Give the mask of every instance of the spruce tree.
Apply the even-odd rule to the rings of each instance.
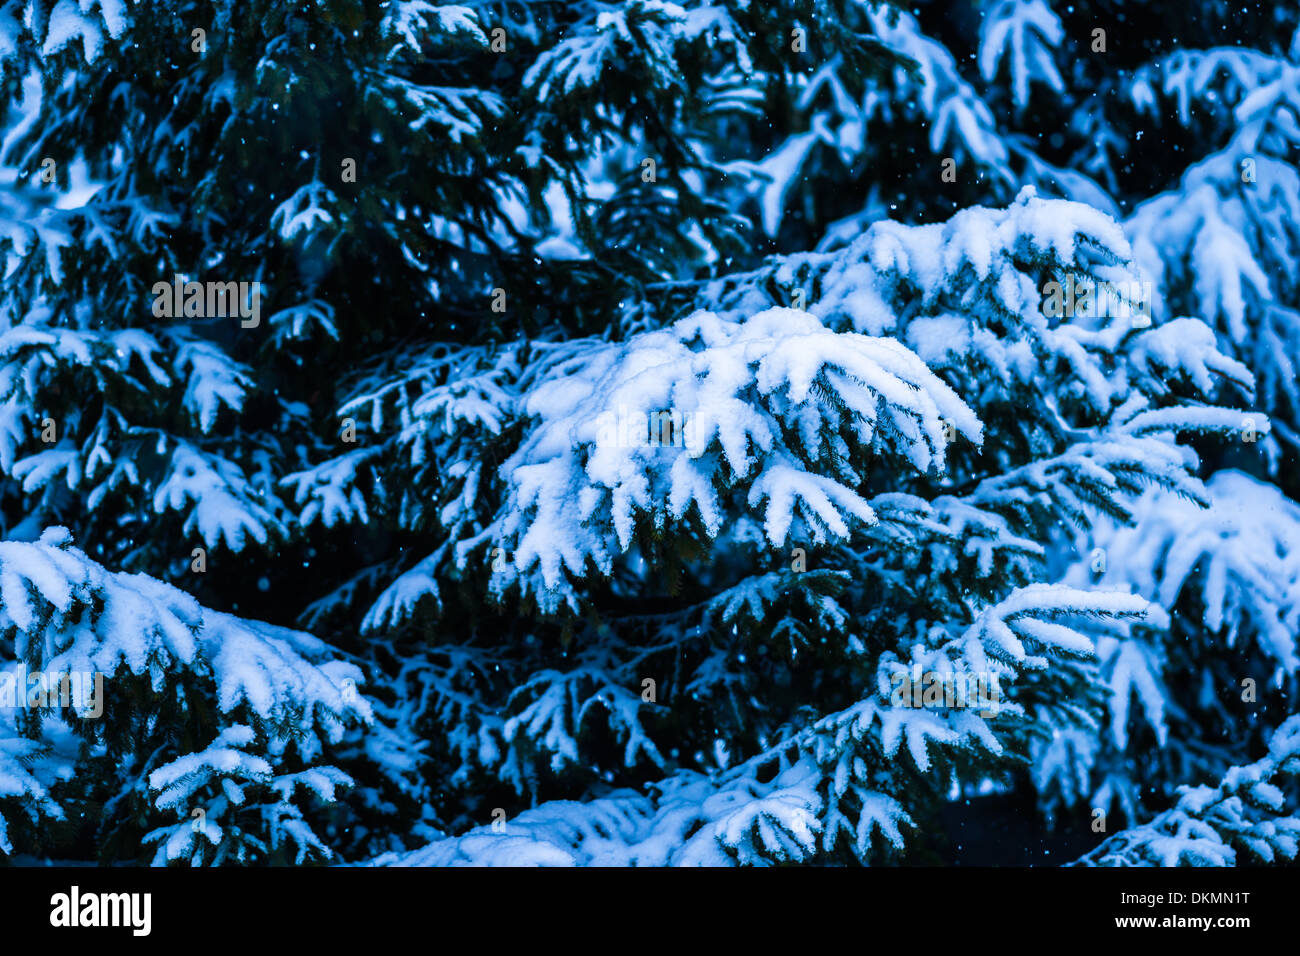
[[[1069,826],[1093,833],[1083,864],[1280,862],[1297,852],[1295,699],[1300,602],[1297,422],[1300,13],[1199,0],[1174,15],[1157,4],[993,2],[899,6],[841,0],[432,4],[423,0],[33,2],[0,14],[0,65],[5,101],[0,463],[0,663],[23,673],[102,673],[102,698],[0,705],[0,849],[6,856],[189,865],[322,862],[661,865],[961,861],[943,809],[986,792],[1030,793],[1044,835]]]

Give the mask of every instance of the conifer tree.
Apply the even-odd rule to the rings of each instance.
[[[989,790],[1032,793],[1043,830],[1094,825],[1085,864],[1278,862],[1297,853],[1295,700],[1300,601],[1297,422],[1300,12],[1199,0],[1173,16],[1160,5],[1006,0],[902,7],[845,0],[517,3],[34,0],[0,7],[0,85],[5,96],[0,301],[0,671],[104,675],[102,696],[0,703],[0,849],[6,856],[186,865],[329,862],[654,865],[918,862],[961,858],[941,823],[945,805]]]

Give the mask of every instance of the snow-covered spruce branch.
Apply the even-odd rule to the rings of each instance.
[[[904,847],[903,825],[916,825],[906,808],[917,799],[917,786],[946,790],[947,779],[933,779],[936,755],[978,750],[997,759],[1003,752],[997,728],[1015,720],[1020,711],[1012,699],[986,701],[990,714],[966,709],[915,709],[890,705],[892,665],[883,663],[877,692],[845,711],[824,716],[716,778],[682,771],[655,784],[653,800],[623,790],[579,804],[559,800],[524,812],[501,825],[486,825],[461,836],[445,838],[417,852],[378,857],[376,865],[755,865],[812,860],[832,851],[842,842],[858,859],[870,860],[885,846]],[[974,622],[937,651],[952,666],[966,670],[1000,668],[1010,688],[1019,669],[1052,666],[1042,652],[1087,656],[1093,646],[1088,638],[1059,621],[1082,616],[1119,621],[1143,617],[1150,606],[1137,596],[1038,586],[1017,591],[999,605],[982,610]],[[906,774],[886,774],[885,767],[900,769],[903,743],[910,760]]]
[[[1272,721],[1259,718],[1285,707],[1300,677],[1295,636],[1300,630],[1300,509],[1273,486],[1234,470],[1221,470],[1206,485],[1207,501],[1200,502],[1153,488],[1136,500],[1129,525],[1100,520],[1079,542],[1076,560],[1063,579],[1068,585],[1130,589],[1161,606],[1172,619],[1168,626],[1137,625],[1129,634],[1097,636],[1100,675],[1105,688],[1106,733],[1099,736],[1064,731],[1035,751],[1035,774],[1048,805],[1086,800],[1089,806],[1108,810],[1116,803],[1129,820],[1142,818],[1146,807],[1170,797],[1172,788],[1153,788],[1150,767],[1160,766],[1164,780],[1215,778],[1265,744]]]
[[[310,635],[207,610],[181,591],[146,576],[109,572],[73,547],[66,529],[52,528],[35,543],[0,542],[0,649],[10,665],[23,664],[23,673],[104,675],[103,722],[80,715],[76,720],[42,705],[19,713],[22,734],[4,745],[8,762],[46,746],[59,746],[68,771],[85,759],[98,760],[111,734],[134,733],[120,769],[147,762],[149,784],[136,795],[146,818],[175,812],[182,822],[154,830],[147,839],[164,841],[155,862],[252,859],[286,843],[297,846],[299,859],[307,852],[331,853],[306,823],[293,791],[301,785],[327,802],[348,778],[331,766],[313,767],[328,746],[341,742],[347,727],[372,721],[370,705],[355,691],[364,674]],[[10,768],[0,795],[25,798],[19,805],[60,818],[59,800],[77,801],[81,783],[69,772],[35,778]],[[159,716],[198,708],[219,714],[219,738],[199,754],[186,753]],[[190,811],[206,814],[203,827],[192,826]],[[77,737],[91,746],[89,754],[76,750]],[[197,839],[201,834],[210,845],[205,853]]]
[[[1231,768],[1217,786],[1180,786],[1178,803],[1148,823],[1117,833],[1073,864],[1083,866],[1233,866],[1247,856],[1265,864],[1294,858],[1300,850],[1300,821],[1295,818],[1295,807],[1287,807],[1284,792],[1273,780],[1292,778],[1300,773],[1300,717],[1293,716],[1274,731],[1266,756],[1250,764]]]

